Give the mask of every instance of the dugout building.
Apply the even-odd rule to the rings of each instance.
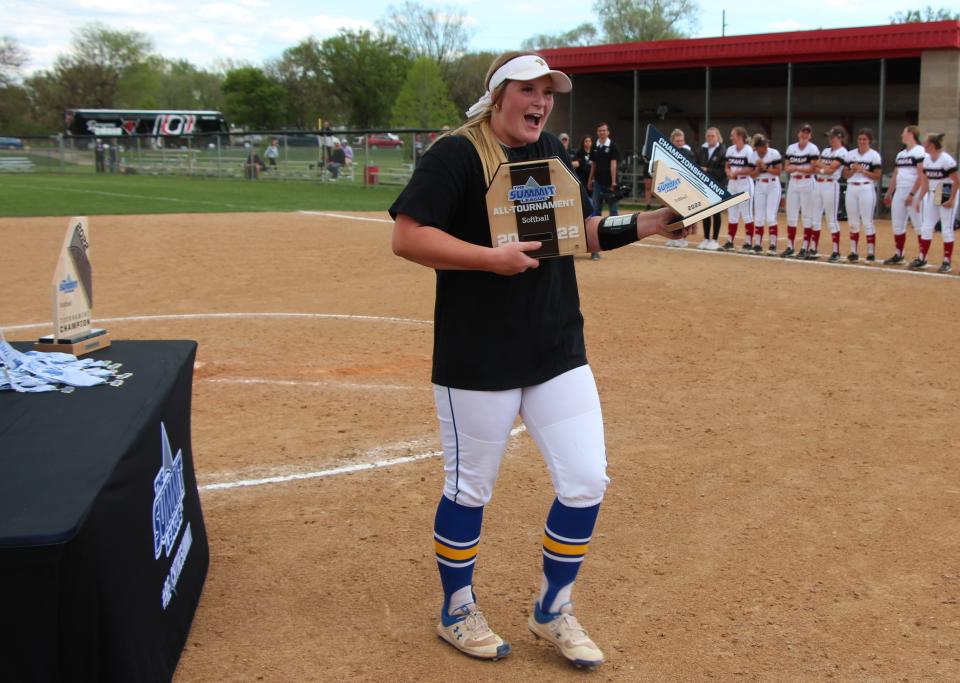
[[[892,173],[895,154],[901,149],[900,133],[907,124],[918,124],[924,132],[946,132],[946,149],[955,155],[960,149],[960,21],[936,22],[607,45],[541,50],[551,67],[567,72],[574,81],[573,93],[557,96],[550,128],[569,131],[573,147],[584,134],[594,134],[597,121],[609,122],[612,138],[624,152],[640,149],[647,123],[653,123],[667,136],[674,127],[683,129],[692,148],[702,143],[707,126],[718,126],[727,145],[730,128],[743,124],[751,134],[763,131],[781,152],[795,139],[797,126],[808,121],[814,128],[813,142],[822,148],[827,142],[823,133],[838,123],[852,135],[863,126],[882,132],[873,145],[883,156],[885,173]],[[848,137],[847,148],[856,146]]]

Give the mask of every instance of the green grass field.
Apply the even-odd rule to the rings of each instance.
[[[363,211],[386,210],[399,193],[398,186],[363,186],[358,175],[356,182],[321,183],[316,181],[248,181],[240,179],[217,179],[165,176],[83,175],[69,174],[26,173],[22,174],[0,174],[0,217],[54,216],[120,214],[322,210],[344,210]]]

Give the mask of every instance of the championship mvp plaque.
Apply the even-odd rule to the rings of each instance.
[[[571,171],[556,156],[548,159],[500,164],[486,193],[486,201],[493,247],[501,246],[510,242],[541,241],[541,249],[525,253],[534,258],[542,258],[586,253],[586,238],[581,197],[581,185]]]

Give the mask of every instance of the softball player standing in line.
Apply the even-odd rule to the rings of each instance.
[[[803,124],[797,133],[798,142],[789,145],[785,153],[786,159],[785,171],[791,176],[787,187],[786,214],[789,245],[779,256],[784,257],[793,256],[798,223],[801,212],[803,217],[804,235],[802,246],[796,258],[805,258],[817,211],[817,197],[814,179],[815,163],[819,157],[819,148],[810,141],[813,128],[808,124]]]
[[[601,409],[593,374],[587,362],[573,256],[536,260],[524,253],[541,247],[541,242],[511,242],[493,248],[484,195],[499,163],[545,159],[555,155],[568,164],[558,139],[545,131],[555,92],[570,92],[572,82],[534,53],[514,52],[498,57],[486,73],[486,93],[468,110],[466,123],[436,141],[423,156],[410,181],[389,210],[394,219],[393,250],[398,255],[437,271],[432,381],[444,455],[445,480],[435,519],[434,544],[443,593],[438,636],[467,655],[494,660],[508,655],[511,646],[491,629],[477,605],[473,584],[484,506],[488,504],[513,424],[519,414],[546,461],[556,495],[547,518],[542,541],[543,572],[539,596],[530,613],[528,629],[555,645],[568,660],[591,668],[605,658],[573,614],[571,593],[587,550],[608,481]],[[667,224],[678,216],[669,209],[604,218],[594,215],[584,188],[580,188],[588,250],[614,249],[654,234],[676,239],[694,230],[668,231]]]
[[[769,147],[768,142],[762,134],[756,134],[753,139],[754,154],[752,158],[757,176],[753,199],[755,224],[753,247],[754,253],[761,254],[764,228],[769,227],[769,246],[768,255],[776,256],[778,231],[777,218],[782,195],[780,176],[782,168],[782,158],[778,150]]]
[[[753,180],[754,168],[752,160],[753,150],[750,145],[746,144],[747,132],[743,127],[738,126],[731,130],[730,139],[734,145],[726,149],[726,175],[728,179],[728,189],[733,194],[744,192],[753,193]],[[752,201],[745,201],[728,209],[728,238],[722,249],[731,252],[734,248],[734,241],[741,216],[745,225],[745,238],[741,251],[751,252],[754,230]]]
[[[922,182],[922,166],[925,153],[923,146],[919,145],[920,129],[912,125],[904,128],[901,134],[901,141],[906,147],[896,155],[896,166],[891,183],[884,196],[884,203],[891,208],[891,221],[896,249],[895,255],[883,261],[885,265],[901,265],[904,261],[903,253],[906,235],[906,224],[909,219],[920,240],[922,218],[917,198]]]
[[[923,203],[922,211],[923,221],[921,236],[920,255],[908,266],[912,269],[925,268],[927,264],[926,259],[937,221],[941,224],[944,257],[938,273],[951,273],[951,264],[955,235],[954,229],[957,212],[957,195],[960,184],[957,161],[943,150],[943,134],[927,134],[925,145],[926,155],[923,162],[923,181],[920,192],[920,199]]]
[[[866,259],[869,263],[875,261],[875,238],[874,215],[877,196],[875,183],[879,180],[882,172],[880,155],[870,147],[874,135],[870,129],[864,128],[857,132],[857,149],[849,151],[843,175],[848,178],[845,202],[850,232],[850,252],[846,260],[853,262],[859,261],[858,245],[861,227],[866,231],[868,253]]]
[[[840,230],[837,218],[839,195],[839,183],[848,151],[843,145],[846,134],[842,127],[835,126],[828,131],[829,147],[823,150],[816,165],[816,187],[818,194],[818,212],[812,237],[810,249],[807,254],[808,259],[819,259],[818,246],[821,230],[821,220],[826,214],[826,221],[831,233],[832,249],[829,261],[834,262],[840,261]]]

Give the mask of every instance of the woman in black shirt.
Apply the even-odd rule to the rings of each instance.
[[[437,271],[432,379],[445,459],[445,482],[434,525],[435,549],[444,595],[437,635],[467,655],[496,660],[509,653],[510,645],[491,630],[477,605],[472,583],[484,506],[488,503],[513,423],[519,413],[546,460],[557,495],[547,519],[543,543],[543,572],[540,595],[527,622],[531,632],[555,644],[566,658],[581,666],[599,666],[604,656],[572,614],[571,592],[576,574],[585,555],[608,479],[599,399],[586,356],[573,257],[565,256],[537,261],[525,253],[540,247],[540,242],[511,242],[492,248],[484,193],[500,163],[558,157],[570,166],[560,141],[544,130],[553,106],[553,92],[569,92],[571,81],[534,53],[506,53],[493,62],[486,78],[487,91],[467,113],[468,121],[450,134],[442,137],[425,153],[407,186],[389,211],[394,219],[393,248],[396,254]],[[602,219],[593,216],[584,188],[580,189],[589,251],[614,248],[653,234],[676,236],[666,225],[677,216],[669,210]]]
[[[579,148],[576,150],[573,165],[577,176],[583,186],[586,187],[590,173],[591,160],[592,140],[591,136],[587,135],[582,138]]]

